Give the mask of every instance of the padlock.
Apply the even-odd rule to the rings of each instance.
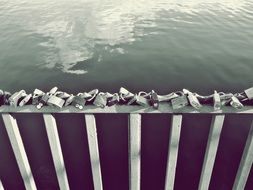
[[[248,89],[247,89],[244,91],[248,99],[251,100],[253,99],[253,87],[252,87]]]
[[[68,106],[72,103],[75,96],[72,94],[69,95],[71,96],[67,98],[65,102],[64,106]]]
[[[107,105],[110,106],[114,105],[118,103],[119,103],[120,99],[118,93],[115,93],[115,95],[114,93],[112,97],[108,99],[108,101]]]
[[[169,101],[174,98],[179,97],[179,95],[173,92],[174,93],[172,93],[165,95],[158,95],[158,101],[161,102],[165,101]]]
[[[3,105],[10,105],[9,102],[9,98],[12,96],[10,92],[4,91],[3,100]]]
[[[153,108],[158,109],[159,105],[158,95],[153,89],[151,92],[151,96],[150,103],[152,107],[153,105]]]
[[[18,102],[22,97],[26,96],[26,94],[25,90],[20,90],[19,92],[15,92],[10,98],[9,96],[9,103],[11,106],[15,106],[15,108],[18,104]]]
[[[73,101],[72,99],[71,105],[72,105],[81,110],[84,108],[86,101],[85,99],[79,96],[74,96]]]
[[[216,92],[218,91],[214,91],[213,100],[213,104],[214,102],[213,107],[214,105],[214,110],[216,111],[221,109],[221,102],[220,95]]]
[[[223,100],[227,100],[231,99],[234,95],[231,93],[220,93],[220,97],[221,101]]]
[[[121,87],[119,91],[120,98],[121,98],[124,102],[127,98],[128,100],[134,97],[134,94],[130,92],[126,89],[122,87]]]
[[[231,106],[237,109],[240,109],[244,107],[242,103],[234,96],[231,98],[230,104]]]
[[[38,89],[35,89],[33,93],[32,102],[33,105],[35,105],[39,104],[39,101],[41,97],[45,94],[44,92]]]
[[[70,97],[70,94],[66,93],[67,92],[57,91],[54,95],[60,98],[65,99]]]
[[[189,103],[188,104],[188,100],[186,96],[187,95],[183,95],[178,97],[177,97],[171,100],[171,104],[173,109],[179,109],[184,107],[188,105]]]
[[[46,105],[49,99],[52,95],[48,92],[49,93],[44,94],[40,99],[38,104],[37,107],[36,105],[37,109],[41,109],[44,105]]]
[[[65,102],[65,100],[54,95],[51,95],[48,100],[47,103],[47,105],[52,106],[59,108],[62,108]]]
[[[58,87],[53,87],[49,92],[50,95],[52,95],[56,93],[58,89]]]
[[[20,101],[19,106],[21,107],[27,104],[32,98],[32,94],[29,94],[26,96]]]
[[[96,97],[93,103],[95,105],[99,107],[104,108],[107,104],[107,98],[105,93],[100,92]]]
[[[137,96],[139,95],[135,94],[128,102],[127,105],[130,105],[136,102],[137,100]]]
[[[211,103],[213,100],[213,95],[210,95],[206,96],[200,95],[197,93],[193,93],[194,96],[196,96],[200,103],[206,104],[207,103]]]
[[[1,89],[0,92],[0,106],[4,105],[4,93]]]
[[[228,94],[224,93],[218,93],[220,94],[221,104],[223,106],[228,105],[231,101],[232,96],[233,98],[233,94],[231,93],[226,93]]]
[[[79,93],[76,95],[82,97],[80,98],[88,99],[92,97],[92,95],[86,92],[82,93]]]
[[[190,105],[196,109],[200,109],[202,106],[196,96],[195,97],[192,93],[188,93],[188,97],[187,95]]]
[[[186,95],[191,94],[193,93],[187,89],[183,89],[183,93]]]
[[[147,98],[143,97],[144,96],[137,95],[136,98],[136,102],[138,105],[145,106],[149,106],[149,102]]]

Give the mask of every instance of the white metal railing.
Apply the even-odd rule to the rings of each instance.
[[[235,110],[232,108],[225,108],[219,111],[214,112],[211,107],[205,106],[197,111],[190,107],[174,112],[167,104],[162,104],[158,110],[150,108],[145,108],[138,106],[115,106],[103,109],[92,106],[88,107],[82,111],[78,111],[70,107],[60,110],[50,108],[44,108],[38,111],[32,106],[27,106],[20,108],[15,108],[7,106],[0,107],[0,110],[9,139],[26,189],[31,190],[37,189],[20,133],[16,120],[11,114],[18,112],[23,113],[40,112],[43,116],[48,139],[52,155],[54,165],[59,185],[61,190],[70,190],[61,147],[55,118],[52,113],[83,113],[86,126],[91,165],[94,188],[96,190],[103,190],[103,182],[100,163],[98,142],[97,138],[95,113],[125,113],[129,114],[129,166],[129,186],[130,190],[140,190],[141,166],[141,114],[146,113],[163,113],[172,114],[171,130],[168,149],[167,166],[166,171],[165,190],[174,190],[175,175],[176,171],[181,129],[183,117],[182,113],[189,113],[196,114],[205,113],[212,114],[212,120],[208,138],[202,170],[198,190],[208,190],[214,165],[222,128],[225,117],[225,114],[233,113],[242,114],[253,114],[253,106],[246,107],[241,110]],[[240,190],[244,189],[246,183],[250,172],[253,160],[253,142],[252,138],[253,132],[253,122],[252,124],[247,139],[246,145],[244,149],[239,168],[233,186],[233,190]],[[4,188],[0,179],[0,190]]]

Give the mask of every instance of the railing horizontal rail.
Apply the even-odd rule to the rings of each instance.
[[[158,109],[154,109],[153,107],[146,107],[134,105],[126,106],[128,105],[117,105],[109,107],[102,108],[91,105],[87,105],[83,110],[80,110],[72,106],[65,107],[60,109],[59,108],[51,107],[47,106],[40,109],[37,109],[35,106],[31,105],[26,106],[22,107],[4,106],[0,106],[0,113],[94,113],[92,114],[99,113],[176,113],[192,113],[197,114],[201,113],[218,114],[224,113],[249,114],[253,114],[253,106],[246,106],[241,109],[236,109],[232,107],[228,106],[224,106],[221,110],[215,111],[214,110],[212,106],[207,106],[209,105],[204,106],[199,109],[198,110],[190,106],[187,106],[181,109],[175,110],[173,110],[170,104],[166,103],[161,103]]]

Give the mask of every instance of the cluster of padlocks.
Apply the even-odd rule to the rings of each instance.
[[[181,91],[173,92],[166,95],[159,95],[153,90],[149,93],[142,91],[138,93],[133,93],[122,87],[120,89],[118,93],[112,94],[108,92],[101,92],[97,89],[92,90],[89,92],[85,92],[76,94],[76,95],[67,93],[62,91],[59,91],[57,87],[53,87],[49,92],[44,92],[36,88],[33,93],[27,94],[25,90],[21,90],[12,94],[8,92],[0,90],[0,106],[7,105],[17,107],[17,106],[21,107],[25,105],[33,105],[40,109],[44,106],[51,106],[59,108],[66,106],[73,106],[80,110],[84,109],[85,105],[93,104],[94,105],[103,108],[107,106],[112,106],[116,104],[134,105],[147,106],[151,106],[158,110],[159,102],[166,102],[170,103],[173,109],[179,109],[189,105],[199,110],[202,106],[202,104],[212,104],[215,110],[219,110],[223,106],[231,106],[237,109],[241,109],[245,104],[252,103],[253,99],[253,87],[246,90],[240,93],[232,94],[234,93],[227,93],[214,91],[214,93],[207,96],[203,96],[185,89]]]

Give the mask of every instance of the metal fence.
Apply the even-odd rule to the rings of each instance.
[[[86,127],[90,161],[94,190],[103,190],[103,176],[101,172],[101,164],[96,122],[96,114],[100,113],[111,114],[128,114],[128,158],[129,176],[128,181],[130,190],[138,190],[143,189],[141,186],[141,147],[142,117],[145,114],[166,114],[171,116],[170,133],[168,142],[168,150],[166,168],[165,181],[163,186],[165,190],[173,190],[176,176],[176,172],[182,124],[185,113],[199,115],[204,114],[208,114],[212,117],[203,161],[198,187],[199,190],[208,190],[215,162],[223,125],[227,115],[231,114],[242,115],[246,114],[253,118],[253,106],[247,106],[240,110],[236,110],[230,107],[226,107],[219,111],[213,111],[213,107],[205,106],[199,110],[195,110],[191,107],[187,107],[181,110],[175,112],[168,104],[162,104],[157,111],[152,108],[145,108],[138,106],[114,106],[103,109],[90,106],[83,110],[77,110],[71,106],[60,110],[45,107],[39,111],[32,106],[27,106],[20,108],[15,108],[7,106],[0,107],[0,110],[5,128],[7,132],[9,140],[15,156],[19,171],[22,177],[25,189],[29,190],[40,189],[36,184],[22,138],[19,129],[16,118],[12,114],[27,113],[37,113],[43,115],[44,124],[51,152],[53,162],[60,190],[64,190],[71,189],[69,182],[62,151],[61,140],[58,133],[57,123],[54,114],[69,113],[82,113]],[[253,142],[252,138],[253,132],[253,124],[251,124],[245,145],[243,151],[235,178],[233,182],[233,190],[241,190],[245,188],[247,181],[249,177],[253,160]],[[0,181],[0,189],[6,189],[4,180]],[[5,155],[1,155],[3,158]]]

